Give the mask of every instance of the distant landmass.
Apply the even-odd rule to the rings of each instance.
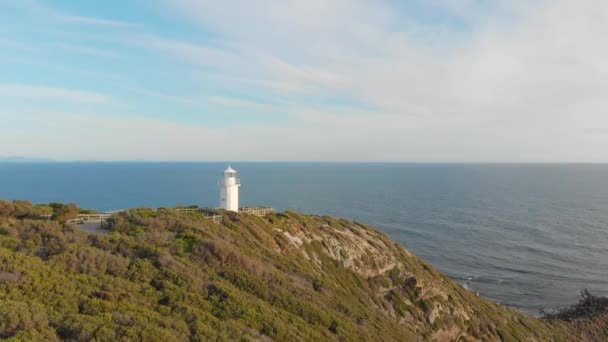
[[[33,205],[26,201],[0,202],[0,323],[0,337],[16,340],[38,340],[113,341],[117,340],[200,341],[206,340],[357,341],[604,341],[608,338],[606,304],[586,293],[580,305],[553,314],[544,319],[529,316],[487,300],[464,288],[381,233],[360,223],[325,216],[305,215],[293,212],[273,213],[262,217],[220,210],[172,209],[133,209],[113,214],[107,220],[106,233],[89,236],[73,224],[84,211],[72,204]]]
[[[53,161],[53,159],[37,158],[31,158],[19,156],[0,156],[0,163],[12,163],[29,162],[27,163],[34,162],[48,162]]]

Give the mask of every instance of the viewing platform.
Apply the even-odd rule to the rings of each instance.
[[[76,218],[66,221],[66,223],[72,223],[79,224],[91,222],[103,222],[107,221],[114,213],[122,212],[120,211],[114,211],[116,212],[112,212],[93,214],[79,214]]]
[[[102,213],[86,214],[80,214],[76,217],[65,222],[67,223],[83,225],[81,224],[97,223],[101,224],[106,222],[115,214],[129,211],[125,210],[117,210]],[[186,208],[176,208],[170,209],[179,212],[196,212],[201,214],[206,219],[212,220],[215,223],[222,223],[222,215],[215,214],[212,209],[196,207],[188,207]],[[276,209],[271,207],[244,207],[239,209],[239,213],[253,215],[261,217],[276,213]]]
[[[209,219],[213,221],[215,223],[221,223],[222,221],[222,215],[208,214],[209,209],[203,208],[176,208],[173,210],[180,212],[200,212],[203,216],[205,219]]]
[[[249,214],[261,217],[267,216],[267,215],[276,213],[276,209],[271,207],[244,207],[239,209],[239,213]]]
[[[276,213],[276,209],[271,207],[243,207],[239,209],[238,213],[247,214],[263,217],[270,214]],[[208,214],[211,210],[207,208],[176,208],[172,210],[180,212],[200,212],[204,214],[207,213],[206,217],[204,218],[213,219],[215,223],[220,223],[222,219],[222,215]]]

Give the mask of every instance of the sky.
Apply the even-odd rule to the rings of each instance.
[[[0,0],[0,155],[61,160],[138,161],[364,161],[431,162],[608,162],[608,2],[604,0],[370,0],[223,0],[112,0],[98,1],[54,0]]]

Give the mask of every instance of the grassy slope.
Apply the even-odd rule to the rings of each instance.
[[[17,339],[128,340],[307,340],[489,340],[577,340],[581,338],[570,326],[560,322],[548,322],[526,316],[476,296],[441,274],[380,233],[362,225],[344,220],[287,213],[262,218],[225,212],[223,224],[215,224],[196,213],[139,209],[115,216],[110,234],[89,237],[72,227],[55,222],[0,218],[0,336]]]

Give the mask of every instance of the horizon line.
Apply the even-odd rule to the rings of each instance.
[[[604,162],[586,161],[397,161],[393,160],[381,161],[383,160],[375,161],[347,160],[342,161],[338,160],[239,160],[230,159],[230,163],[270,163],[297,164],[309,163],[312,164],[416,164],[461,165],[465,164],[476,165],[608,165],[608,161]],[[0,156],[0,164],[49,164],[72,163],[148,163],[180,163],[184,164],[189,163],[228,163],[228,161],[220,160],[120,160],[63,160],[30,158],[16,159],[8,159],[4,160]]]

